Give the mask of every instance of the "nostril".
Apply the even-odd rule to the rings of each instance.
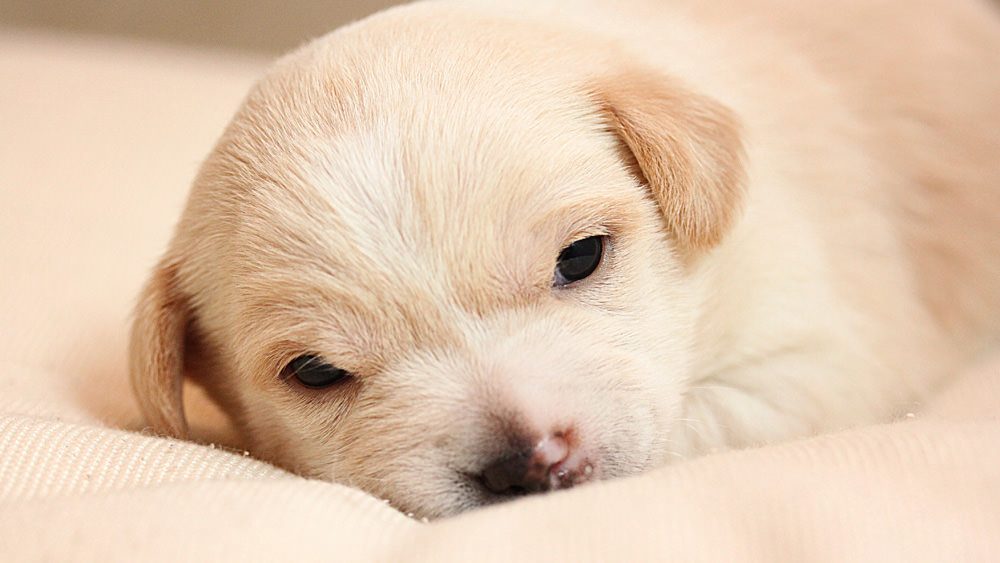
[[[570,449],[568,442],[559,434],[545,437],[535,445],[528,460],[522,486],[530,491],[542,491],[560,487],[560,480],[556,475],[555,468],[567,458]]]
[[[524,485],[527,465],[531,455],[529,451],[525,451],[518,454],[511,455],[509,454],[496,460],[483,470],[480,477],[482,482],[490,492],[500,494],[520,494],[526,491]]]
[[[569,441],[561,434],[552,434],[539,441],[531,448],[501,456],[487,466],[480,475],[480,479],[487,489],[496,494],[515,495],[569,487],[589,479],[592,472],[591,468],[579,451],[574,450]]]

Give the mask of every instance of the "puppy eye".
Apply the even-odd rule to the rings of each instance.
[[[349,373],[330,364],[317,355],[307,354],[298,357],[291,361],[285,369],[285,377],[293,377],[306,387],[317,389],[331,386],[349,377]]]
[[[557,263],[555,272],[554,287],[564,286],[583,279],[589,276],[596,270],[600,263],[603,255],[603,236],[591,236],[574,242],[560,252]]]

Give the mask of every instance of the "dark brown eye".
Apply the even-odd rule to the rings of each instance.
[[[583,279],[589,276],[596,270],[600,263],[603,255],[603,236],[591,236],[574,242],[562,250],[558,258],[554,279],[554,285],[558,287],[567,285]]]
[[[317,389],[326,388],[342,381],[350,376],[346,370],[340,369],[325,361],[319,355],[307,354],[298,357],[291,361],[285,369],[286,377],[293,377],[306,387]]]

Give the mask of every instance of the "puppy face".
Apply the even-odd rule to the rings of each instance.
[[[201,171],[170,249],[143,294],[133,333],[132,378],[139,398],[154,429],[178,436],[185,432],[179,385],[184,374],[202,384],[233,418],[252,452],[297,472],[361,487],[418,516],[442,516],[529,492],[636,473],[665,461],[685,390],[695,311],[684,269],[726,232],[741,198],[740,145],[726,110],[663,76],[620,66],[615,50],[490,19],[476,20],[476,35],[462,32],[473,16],[407,14],[382,16],[319,41],[283,61],[255,88]]]

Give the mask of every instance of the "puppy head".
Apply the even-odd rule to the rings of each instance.
[[[635,473],[665,461],[686,383],[695,311],[685,276],[685,264],[720,241],[734,219],[742,196],[740,147],[733,119],[724,108],[663,75],[621,67],[620,52],[571,36],[473,16],[409,13],[404,26],[398,12],[340,31],[285,59],[254,89],[200,172],[172,244],[141,296],[133,331],[130,377],[149,422],[159,432],[182,437],[186,431],[180,388],[185,374],[200,383],[232,417],[252,452],[299,473],[359,486],[420,517],[446,515],[520,494]]]

